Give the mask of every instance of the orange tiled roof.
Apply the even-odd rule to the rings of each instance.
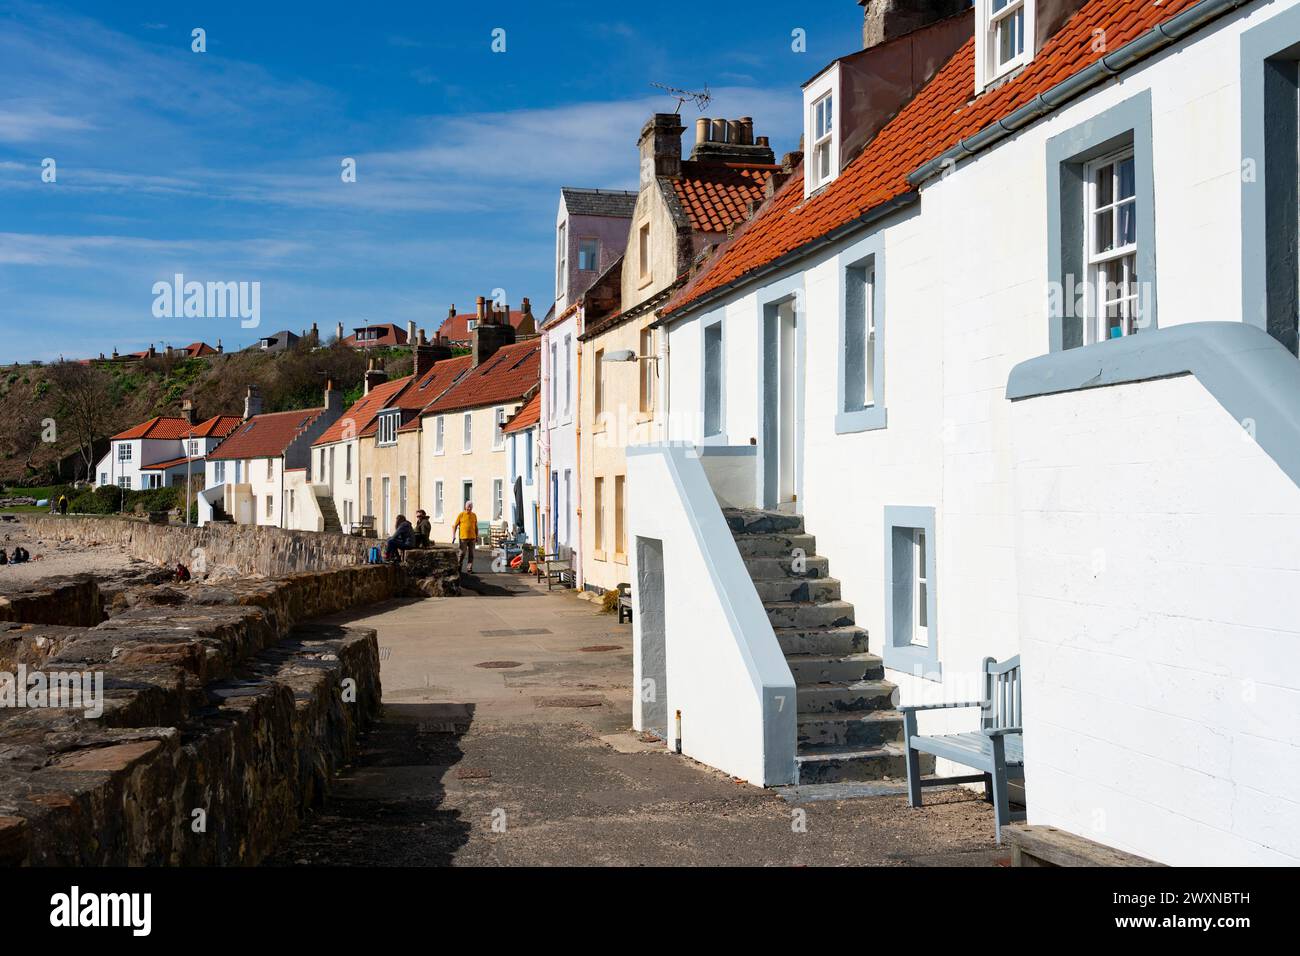
[[[372,388],[370,392],[359,399],[336,421],[329,426],[318,439],[313,442],[313,447],[330,444],[356,437],[373,422],[375,416],[389,401],[410,383],[411,375],[389,382],[383,383]]]
[[[446,317],[436,331],[445,339],[452,342],[467,342],[471,340],[472,332],[468,326],[469,319],[477,319],[477,312],[468,312]],[[520,310],[510,310],[509,315],[510,324],[517,330],[524,320],[525,313]]]
[[[440,397],[466,373],[470,370],[472,360],[470,356],[460,356],[438,361],[421,379],[419,383],[407,389],[401,396],[398,406],[404,410],[404,420],[407,412],[416,412],[399,429],[399,431],[417,431],[420,426],[418,413]]]
[[[968,40],[926,86],[879,133],[864,151],[826,188],[805,202],[803,176],[797,172],[765,207],[736,236],[725,253],[719,255],[663,309],[665,316],[826,234],[913,189],[906,178],[915,168],[1018,108],[1118,48],[1194,5],[1199,0],[1166,0],[1158,5],[1146,0],[1089,0],[1048,40],[1018,76],[974,99],[974,39]],[[1095,31],[1104,31],[1106,46],[1097,50]]]
[[[173,440],[186,438],[193,427],[186,418],[158,416],[111,437],[111,441],[142,439]]]
[[[212,460],[224,460],[248,458],[273,458],[283,455],[291,442],[324,412],[324,408],[308,409],[258,415],[248,420],[207,457]]]
[[[505,346],[467,374],[442,397],[425,409],[424,413],[440,413],[520,400],[532,388],[538,386],[540,371],[540,339],[530,340]]]
[[[533,395],[503,427],[503,432],[510,433],[521,431],[539,423],[540,419],[540,412],[541,396],[540,391]]]
[[[197,438],[205,438],[209,437],[224,438],[236,429],[243,419],[237,416],[215,416],[194,426],[192,437]],[[189,433],[184,437],[190,437]]]
[[[767,180],[780,166],[730,163],[724,164],[683,161],[681,178],[673,181],[674,189],[692,228],[704,232],[726,232],[729,227],[747,219],[749,202],[763,202]]]

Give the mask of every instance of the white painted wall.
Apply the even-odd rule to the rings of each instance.
[[[1019,522],[1016,535],[1030,823],[1047,824],[1172,865],[1300,865],[1300,543],[1300,490],[1193,375],[1022,400],[1012,406]]]
[[[682,711],[682,753],[758,785],[777,785],[797,782],[794,756],[796,703],[792,676],[695,451],[682,446],[629,449],[627,479],[629,557],[632,581],[640,581],[639,537],[663,542],[663,606],[665,618],[666,688],[654,686],[650,693],[667,693],[668,735],[674,735],[673,714]],[[643,656],[647,646],[641,602],[647,598],[638,586],[634,592],[634,727],[646,730]]]
[[[577,340],[580,327],[580,311],[544,329],[542,333],[542,352],[541,375],[542,401],[540,428],[543,484],[538,492],[544,512],[552,523],[558,518],[558,538],[561,546],[567,546],[574,551],[574,567],[581,569],[581,549],[579,517],[580,495],[579,465],[577,451],[578,397]],[[554,504],[551,489],[551,473],[558,475],[558,515],[552,515]],[[565,470],[571,474],[571,484],[566,511]],[[554,538],[549,530],[544,545],[549,552]],[[569,383],[570,397],[566,407],[565,396],[566,375]],[[555,368],[551,362],[551,344],[556,350]],[[555,401],[551,402],[551,380],[555,383]]]
[[[540,453],[539,428],[536,426],[507,434],[507,455],[508,465],[505,477],[505,514],[507,521],[513,521],[513,490],[516,477],[522,479],[524,518],[524,529],[530,543],[537,544],[534,523],[540,535],[541,518],[538,513],[539,493],[542,475]],[[530,447],[532,460],[531,481],[527,464]]]
[[[890,505],[934,507],[938,636],[941,681],[890,670],[905,703],[978,698],[983,657],[1007,658],[1020,650],[1020,613],[1010,409],[1003,392],[1013,365],[1048,350],[1046,140],[1149,88],[1151,92],[1155,180],[1158,323],[1163,327],[1185,322],[1241,318],[1239,34],[1295,3],[1278,2],[1221,21],[981,155],[924,186],[919,206],[898,213],[874,230],[884,241],[885,305],[883,313],[886,429],[837,435],[838,313],[844,249],[873,233],[861,233],[762,283],[803,273],[806,341],[802,512],[860,624],[871,632],[871,650],[880,651],[884,624],[884,509]],[[755,283],[668,327],[670,437],[701,440],[701,324],[724,315],[726,441],[736,446],[758,437],[761,320]],[[951,711],[923,714],[921,731],[935,733],[974,729],[971,713]],[[1219,613],[1234,621],[1238,605],[1216,590],[1225,602]]]
[[[1144,90],[1151,90],[1156,219],[1158,324],[1168,326],[1188,321],[1242,318],[1240,274],[1239,33],[1292,4],[1276,3],[1241,18],[1230,18],[1164,53],[924,187],[919,206],[891,217],[875,233],[884,236],[884,370],[888,428],[851,434],[835,434],[841,252],[869,234],[861,234],[762,282],[765,286],[802,272],[806,346],[802,511],[817,543],[879,653],[884,627],[884,508],[893,505],[929,506],[936,510],[937,611],[943,680],[922,679],[891,669],[905,703],[977,697],[983,657],[1006,658],[1019,651],[1010,422],[1004,391],[1012,365],[1048,351],[1047,139]],[[760,286],[751,283],[669,328],[669,437],[698,442],[702,432],[701,325],[724,315],[725,435],[738,446],[759,435]],[[924,714],[925,732],[971,730],[970,713]]]

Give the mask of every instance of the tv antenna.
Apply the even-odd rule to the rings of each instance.
[[[678,103],[675,113],[679,114],[683,105],[688,101],[693,102],[699,112],[703,112],[711,102],[712,98],[707,86],[700,92],[695,92],[658,83],[652,83],[651,85],[664,91],[670,96],[677,99]]]

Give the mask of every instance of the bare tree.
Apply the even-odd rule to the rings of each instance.
[[[109,378],[100,368],[90,363],[61,362],[49,367],[46,374],[55,392],[56,402],[56,425],[61,430],[66,430],[76,442],[87,475],[92,475],[95,466],[94,455],[94,441],[102,435],[112,414],[112,390]]]

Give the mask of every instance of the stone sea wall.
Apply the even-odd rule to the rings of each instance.
[[[0,679],[0,865],[118,865],[257,864],[321,797],[334,775],[354,754],[358,734],[377,715],[381,696],[377,639],[373,630],[312,623],[313,619],[408,594],[411,582],[399,567],[378,565],[294,574],[275,580],[139,586],[106,605],[92,578],[79,578],[7,594],[0,619],[0,672],[44,675],[53,687],[59,674],[91,673],[103,677],[102,714],[87,715],[85,702],[51,697],[46,706],[15,706]],[[79,594],[76,605],[102,609],[95,626],[78,626],[52,613],[58,594]]]

